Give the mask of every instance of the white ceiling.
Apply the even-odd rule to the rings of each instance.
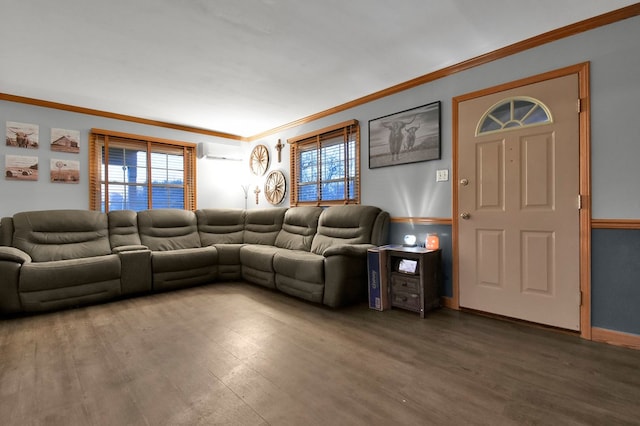
[[[249,137],[539,34],[635,3],[619,0],[230,0],[0,0],[0,92]]]

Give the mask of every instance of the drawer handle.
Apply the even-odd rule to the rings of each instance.
[[[406,302],[408,301],[408,297],[406,296],[396,296],[396,299],[397,301]],[[408,296],[412,298],[412,299],[416,299],[420,296],[416,294],[412,294]]]

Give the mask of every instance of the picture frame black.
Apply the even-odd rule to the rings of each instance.
[[[369,169],[441,159],[441,151],[441,101],[436,101],[424,105],[370,120],[368,124],[369,134]]]

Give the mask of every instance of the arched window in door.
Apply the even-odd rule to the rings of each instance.
[[[536,99],[528,97],[513,97],[502,100],[495,104],[487,110],[480,120],[476,128],[476,136],[483,134],[498,132],[512,129],[552,123],[553,119],[550,111],[546,105]]]

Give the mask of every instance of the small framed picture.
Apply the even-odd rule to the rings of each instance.
[[[34,149],[38,149],[39,145],[39,125],[34,124],[6,121],[6,146],[11,146],[21,148]]]
[[[38,157],[34,156],[28,156],[6,155],[5,158],[5,178],[9,180],[38,181]]]
[[[50,178],[52,183],[66,183],[75,184],[79,183],[79,178],[80,172],[79,161],[62,159],[50,159]]]
[[[440,100],[432,103],[375,119],[369,121],[369,169],[381,167],[440,159]]]
[[[73,153],[79,153],[80,149],[80,132],[76,130],[71,130],[56,128],[51,128],[51,150],[53,151]]]

